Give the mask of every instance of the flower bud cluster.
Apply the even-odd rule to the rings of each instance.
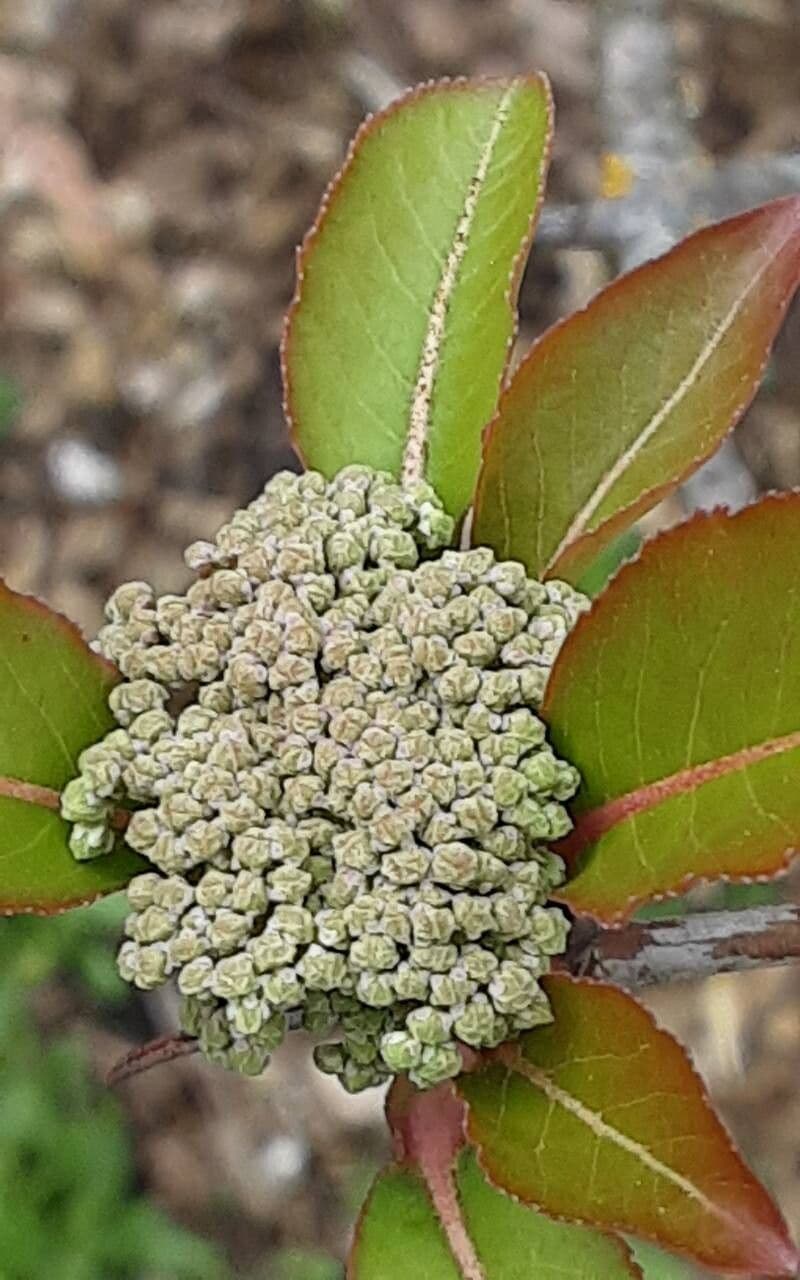
[[[291,1023],[342,1037],[317,1049],[317,1063],[355,1091],[402,1071],[424,1087],[459,1071],[458,1043],[486,1048],[551,1017],[539,979],[566,943],[566,919],[544,903],[562,876],[562,863],[545,847],[571,826],[562,803],[578,788],[578,772],[553,754],[537,711],[555,655],[587,601],[564,582],[532,582],[518,563],[498,562],[490,550],[450,551],[454,525],[428,485],[404,490],[385,474],[350,466],[328,483],[319,474],[279,475],[211,541],[190,546],[186,561],[198,576],[185,594],[157,597],[145,583],[126,583],[112,595],[97,646],[124,674],[109,701],[119,727],[81,756],[80,775],[63,793],[76,857],[94,857],[110,847],[109,811],[122,801],[137,805],[125,838],[154,865],[128,885],[131,910],[118,962],[123,976],[145,990],[175,978],[183,997],[183,1023],[211,1059],[245,1072],[259,1073]]]

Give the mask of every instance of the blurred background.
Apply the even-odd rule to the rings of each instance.
[[[293,282],[295,249],[359,119],[414,81],[447,74],[506,74],[541,67],[553,81],[559,119],[548,205],[521,298],[522,344],[626,268],[705,220],[800,187],[800,12],[794,0],[79,0],[0,0],[0,573],[15,590],[34,592],[93,632],[107,594],[122,579],[146,577],[161,591],[183,589],[181,549],[217,526],[290,459],[282,427],[277,345]],[[203,1280],[337,1280],[354,1213],[385,1148],[379,1095],[350,1098],[309,1067],[307,1047],[296,1035],[262,1081],[237,1079],[191,1058],[160,1068],[108,1092],[103,1073],[130,1046],[175,1029],[177,1012],[169,994],[134,995],[116,978],[113,955],[125,904],[113,900],[60,919],[0,921],[0,1269],[3,1280]],[[688,1041],[729,1126],[800,1232],[800,973],[778,969],[674,988],[651,998],[658,1015]],[[650,527],[669,523],[695,504],[745,501],[759,490],[800,485],[800,310],[795,306],[771,363],[765,388],[716,466],[655,515]],[[728,891],[689,905],[737,905],[768,894],[800,895],[791,878],[779,888]]]

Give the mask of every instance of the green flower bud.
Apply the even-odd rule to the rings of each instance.
[[[225,1010],[234,1036],[257,1036],[264,1024],[264,1007],[259,996],[243,996],[229,1000]]]
[[[536,707],[540,706],[543,700],[547,682],[549,668],[527,667],[520,670],[519,675],[519,696],[522,701]]]
[[[214,966],[213,960],[208,955],[202,955],[183,966],[178,975],[178,988],[183,995],[193,996],[210,989]]]
[[[313,1053],[315,1063],[319,1070],[326,1074],[334,1074],[338,1075],[344,1071],[345,1064],[347,1059],[343,1045],[339,1043],[329,1043],[316,1046]]]
[[[465,1001],[475,990],[475,983],[469,979],[465,971],[454,970],[448,974],[435,974],[431,976],[430,994],[429,998],[432,1005],[449,1008],[458,1005],[462,1005]]]
[[[266,878],[268,896],[271,902],[286,903],[301,905],[312,885],[312,878],[309,872],[292,865],[287,864],[273,868],[267,873]]]
[[[288,1009],[298,1006],[302,1003],[304,995],[304,987],[295,970],[290,967],[286,967],[271,973],[261,979],[261,987],[264,996],[271,1007],[278,1009]]]
[[[298,962],[297,970],[308,988],[313,990],[326,992],[341,988],[345,980],[347,969],[346,959],[342,954],[328,950],[316,944],[311,944]]]
[[[453,1034],[462,1042],[476,1048],[493,1043],[497,1018],[494,1010],[486,996],[477,993],[465,1006],[463,1011],[456,1019],[453,1025]]]
[[[167,691],[157,682],[148,678],[119,683],[109,693],[109,707],[120,725],[126,726],[131,724],[137,716],[147,711],[162,708],[168,699]]]
[[[477,670],[469,666],[462,660],[458,660],[434,680],[434,687],[437,695],[443,704],[468,704],[474,701],[481,689],[481,676]]]
[[[222,958],[217,962],[210,979],[210,990],[217,996],[225,999],[248,995],[256,989],[257,979],[252,957],[244,952]]]
[[[461,952],[460,961],[468,978],[484,986],[497,970],[500,962],[494,952],[471,943],[464,946]]]
[[[391,978],[397,997],[400,1001],[426,1001],[430,987],[430,974],[425,970],[402,961],[392,973]]]
[[[181,928],[178,932],[168,939],[167,946],[170,965],[174,968],[179,968],[196,959],[204,953],[206,945],[204,938],[191,929]]]
[[[476,761],[456,762],[452,767],[456,783],[457,794],[462,797],[471,795],[483,787],[486,780],[485,770],[480,762]]]
[[[567,812],[562,805],[552,802],[545,805],[543,810],[548,826],[547,839],[554,841],[561,839],[572,830],[572,822]]]
[[[250,923],[248,917],[223,907],[217,911],[208,928],[208,936],[210,944],[218,954],[223,955],[229,954],[245,943],[250,931]]]
[[[320,780],[314,775],[300,775],[287,781],[284,788],[284,798],[289,811],[299,815],[307,812],[312,809],[325,806]]]
[[[126,894],[131,908],[136,911],[141,911],[155,902],[162,883],[162,877],[154,873],[145,873],[131,879],[126,886]]]
[[[230,894],[230,905],[237,911],[258,915],[264,913],[267,908],[267,889],[264,879],[258,873],[248,870],[238,872]]]
[[[505,939],[512,939],[526,936],[529,928],[528,919],[528,912],[524,904],[510,893],[492,895],[492,909],[496,924],[497,932]]]
[[[378,862],[372,848],[368,831],[357,829],[343,832],[332,839],[332,847],[337,868],[349,868],[356,871],[367,873],[377,869]]]
[[[174,832],[179,833],[185,830],[194,822],[207,816],[203,804],[186,792],[177,792],[163,800],[157,811],[161,818],[163,825],[171,828]]]
[[[114,832],[102,825],[94,824],[75,823],[72,828],[69,839],[69,847],[72,854],[78,861],[86,861],[103,856],[111,851],[114,846]]]
[[[370,826],[370,837],[372,848],[377,852],[386,852],[407,846],[417,824],[415,815],[406,811],[394,810],[384,805],[381,812],[376,812]]]
[[[431,1046],[445,1044],[449,1039],[451,1032],[453,1020],[451,1015],[433,1007],[424,1005],[413,1009],[406,1017],[406,1028],[411,1035],[422,1044]]]
[[[272,911],[271,922],[282,934],[301,945],[312,942],[314,935],[314,918],[311,912],[302,907],[290,904],[280,904]]]
[[[492,794],[498,806],[502,809],[508,809],[514,807],[526,795],[528,788],[527,780],[521,773],[514,769],[503,767],[499,767],[492,770],[490,784]]]
[[[396,944],[388,937],[377,934],[367,934],[355,940],[350,947],[348,955],[349,966],[356,971],[366,970],[370,971],[392,969],[398,963],[399,955]]]
[[[196,886],[195,895],[198,904],[205,909],[215,909],[227,903],[234,884],[234,879],[233,875],[215,869],[211,869],[205,873]]]
[[[456,924],[468,940],[474,941],[495,929],[496,923],[490,899],[473,895],[459,894],[453,900],[452,908]]]
[[[505,961],[490,981],[488,991],[494,1007],[497,1012],[504,1015],[512,1015],[524,1012],[539,991],[535,980],[528,970],[512,961]]]
[[[246,795],[240,794],[235,799],[223,801],[218,804],[218,820],[231,835],[237,835],[242,834],[251,828],[259,826],[264,821],[264,812],[256,802]]]
[[[381,859],[380,865],[383,876],[391,883],[397,885],[415,885],[427,874],[431,857],[430,852],[419,846],[411,846],[399,851],[385,854]]]
[[[217,1009],[202,1020],[198,1036],[199,1042],[204,1053],[213,1060],[215,1054],[229,1049],[232,1039],[230,1028],[223,1009]],[[225,1059],[221,1059],[224,1064]]]
[[[359,973],[356,985],[356,995],[363,1004],[379,1009],[391,1007],[395,1002],[396,997],[391,975],[369,971]]]
[[[406,946],[410,943],[412,930],[410,914],[405,904],[399,903],[393,899],[389,899],[386,904],[381,919],[381,927],[386,936],[396,943]]]
[[[456,928],[456,922],[452,911],[446,908],[437,908],[418,901],[410,911],[414,944],[424,946],[449,942]]]
[[[134,981],[138,966],[139,947],[134,941],[124,941],[120,948],[117,957],[117,966],[122,979],[130,983]]]
[[[152,608],[155,603],[155,595],[152,588],[148,583],[141,581],[133,581],[122,584],[114,591],[105,606],[105,616],[112,622],[125,622],[129,620],[135,610]]]
[[[65,820],[75,823],[104,823],[109,807],[104,801],[98,799],[96,795],[91,789],[88,779],[82,776],[68,782],[61,793],[61,815]]]
[[[512,808],[503,811],[503,819],[508,823],[515,826],[526,834],[530,838],[535,840],[546,839],[548,835],[550,824],[548,817],[539,801],[532,796],[527,796]]]
[[[212,860],[220,855],[228,844],[229,834],[218,820],[201,820],[190,825],[183,834],[182,841],[186,857],[191,865]],[[149,857],[154,858],[151,852]]]
[[[510,1021],[510,1028],[517,1033],[533,1029],[538,1026],[549,1024],[553,1021],[553,1013],[549,1002],[544,992],[539,990],[524,1010],[514,1014]]]
[[[459,840],[437,845],[434,849],[430,867],[430,875],[433,880],[456,888],[464,887],[474,882],[478,874],[480,862],[478,852]]]
[[[298,944],[295,940],[284,935],[275,928],[268,927],[261,934],[248,940],[246,944],[247,951],[252,957],[255,970],[260,974],[280,969],[292,964],[297,954]]]
[[[460,658],[464,659],[473,666],[483,667],[488,665],[496,659],[499,645],[489,631],[476,630],[457,636],[453,642],[453,651]]]
[[[550,971],[550,957],[543,953],[534,939],[526,937],[515,943],[507,945],[504,952],[504,959],[515,962],[528,970],[535,979],[541,977]]]
[[[134,985],[144,990],[153,989],[163,984],[169,975],[169,959],[167,950],[163,942],[156,942],[151,944],[140,947],[136,959],[136,967],[133,979]]]
[[[141,943],[152,943],[166,940],[171,936],[174,930],[173,919],[169,912],[158,906],[153,905],[134,915],[129,928],[126,924],[126,931],[137,941]]]
[[[346,1063],[343,1071],[339,1078],[341,1083],[345,1090],[351,1093],[358,1093],[369,1087],[373,1087],[382,1084],[387,1074],[374,1065],[360,1065],[350,1058]]]
[[[448,972],[456,965],[458,956],[458,948],[452,944],[441,944],[439,945],[416,945],[411,948],[409,954],[412,965],[434,972]]]
[[[530,936],[536,943],[544,954],[549,956],[561,954],[565,951],[569,929],[569,922],[564,914],[556,908],[533,907],[529,913]]]
[[[422,1043],[407,1031],[397,1030],[385,1034],[380,1041],[380,1049],[381,1055],[388,1068],[394,1073],[406,1073],[419,1065],[422,1059],[423,1047]]]

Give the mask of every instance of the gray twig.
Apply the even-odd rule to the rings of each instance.
[[[607,979],[629,990],[710,976],[715,974],[800,961],[800,905],[782,904],[736,911],[718,911],[647,923],[634,922],[618,929],[604,929],[584,919],[576,921],[566,961],[571,973]]]

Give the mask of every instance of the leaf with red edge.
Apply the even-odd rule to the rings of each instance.
[[[477,493],[473,539],[476,545],[490,545],[500,556],[522,560],[535,576],[557,576],[576,581],[608,543],[692,472],[713,451],[742,414],[758,387],[772,343],[800,278],[800,197],[788,197],[700,231],[662,257],[617,280],[582,310],[548,331],[531,349],[501,399],[497,415],[487,431]]]
[[[59,794],[66,782],[77,774],[77,757],[86,746],[100,739],[114,724],[107,705],[108,692],[120,677],[112,666],[91,652],[75,626],[34,599],[15,593],[0,582],[0,913],[52,913],[86,903],[122,887],[143,864],[133,852],[121,851],[89,863],[76,862],[67,846],[69,827],[58,815]]]
[[[556,750],[580,769],[583,783],[574,807],[576,828],[559,848],[578,871],[558,895],[574,909],[606,921],[620,921],[640,902],[680,891],[696,879],[763,877],[777,873],[800,842],[800,596],[796,576],[800,541],[800,494],[771,497],[731,517],[722,512],[699,516],[647,544],[638,560],[623,568],[568,639],[553,670],[543,709]]]
[[[554,1221],[493,1188],[482,1174],[472,1153],[460,1155],[454,1175],[460,1213],[475,1249],[475,1269],[470,1272],[458,1267],[422,1177],[414,1170],[394,1165],[377,1178],[358,1225],[347,1280],[408,1280],[411,1258],[415,1272],[426,1280],[560,1280],[564,1280],[566,1258],[571,1280],[629,1280],[643,1275],[623,1241],[582,1226]]]
[[[288,318],[283,353],[285,400],[294,442],[305,462],[330,476],[343,466],[360,463],[434,485],[449,512],[460,517],[470,504],[479,466],[481,429],[493,414],[516,328],[516,296],[542,194],[552,131],[552,105],[545,77],[533,75],[508,79],[443,81],[416,88],[365,123],[356,136],[343,169],[327,191],[319,216],[298,255],[298,287]]]
[[[778,1210],[735,1151],[682,1047],[634,1000],[615,986],[553,975],[545,981],[555,1020],[494,1053],[485,1069],[459,1077],[458,1088],[468,1107],[467,1137],[491,1181],[548,1214],[584,1222],[597,1228],[636,1234],[691,1257],[712,1269],[736,1275],[794,1276],[799,1259]]]

